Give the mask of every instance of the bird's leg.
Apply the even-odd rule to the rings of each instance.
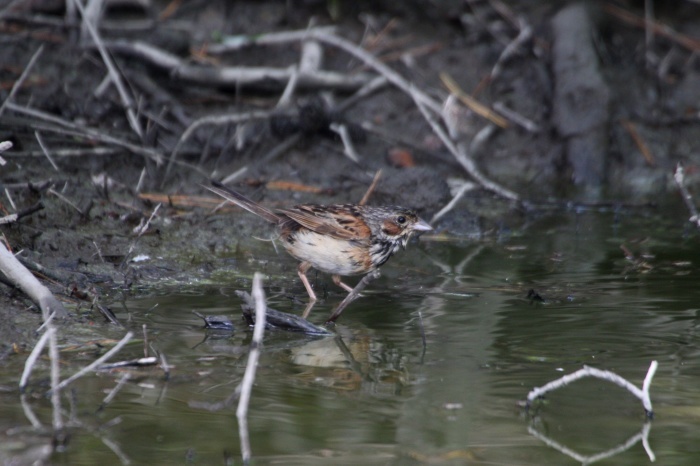
[[[308,261],[304,261],[299,264],[298,269],[298,274],[301,280],[305,287],[310,299],[310,303],[314,303],[317,299],[316,295],[311,286],[306,275],[307,271],[311,268],[311,263],[307,262]]]
[[[303,312],[301,317],[304,319],[307,319],[313,307],[315,306],[316,302],[317,301],[309,301],[306,306]]]
[[[349,293],[353,291],[353,288],[341,281],[341,277],[338,275],[332,275],[332,281],[338,286],[342,288]]]

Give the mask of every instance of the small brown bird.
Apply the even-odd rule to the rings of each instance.
[[[306,276],[307,271],[312,267],[332,275],[333,282],[349,292],[353,289],[341,281],[341,276],[368,274],[382,265],[401,248],[405,248],[412,233],[433,230],[430,225],[418,217],[414,211],[397,206],[375,207],[354,204],[326,205],[305,204],[272,211],[217,182],[212,182],[213,187],[206,188],[233,203],[277,225],[282,243],[288,253],[301,262],[298,267],[298,273],[312,302],[316,301],[316,296]]]

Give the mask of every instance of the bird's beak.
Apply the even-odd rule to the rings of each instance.
[[[416,231],[430,231],[434,229],[428,224],[428,223],[423,220],[419,218],[417,224],[416,222],[413,226],[413,230]]]

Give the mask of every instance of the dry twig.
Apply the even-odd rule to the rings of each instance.
[[[237,66],[213,68],[208,66],[195,65],[153,45],[139,41],[133,42],[118,40],[105,43],[110,50],[135,57],[170,72],[173,78],[181,79],[185,81],[212,86],[253,86],[278,89],[283,88],[287,85],[294,71],[290,68],[256,67],[247,67]],[[363,74],[350,75],[333,71],[320,70],[313,73],[300,74],[297,85],[301,88],[308,89],[317,89],[321,88],[348,91],[360,88],[372,78]]]
[[[56,392],[64,388],[76,380],[89,372],[94,370],[104,362],[120,351],[133,337],[133,332],[128,332],[116,345],[102,356],[80,370],[72,376],[64,380],[52,388],[51,392]]]
[[[637,27],[643,28],[677,43],[691,52],[696,52],[700,51],[700,40],[691,37],[684,34],[679,33],[670,27],[661,23],[644,19],[632,13],[610,3],[606,3],[603,7],[610,14],[627,23]]]
[[[373,180],[371,184],[358,204],[361,205],[365,205],[369,199],[369,198],[374,191],[382,175],[382,170],[380,169],[374,174]]]
[[[475,113],[497,125],[502,128],[506,128],[509,126],[507,121],[502,117],[484,105],[479,102],[461,89],[457,83],[446,73],[442,72],[440,75],[441,80],[451,93],[457,97]]]
[[[380,277],[380,272],[378,268],[362,277],[360,281],[330,315],[326,321],[326,324],[330,324],[335,322],[339,318],[341,314],[348,305],[360,296],[361,291],[372,281]]]
[[[80,12],[83,18],[83,26],[86,28],[95,44],[106,67],[111,80],[117,90],[123,105],[127,113],[127,118],[131,127],[140,139],[143,137],[143,131],[137,115],[134,109],[134,103],[123,82],[122,78],[117,69],[103,42],[100,37],[90,15],[86,13],[86,9],[79,0],[71,0]],[[89,8],[94,5],[99,7],[98,2],[93,2],[87,6]]]
[[[44,47],[43,43],[36,51],[33,55],[25,68],[19,78],[15,82],[12,87],[7,97],[3,103],[0,107],[0,117],[1,117],[7,104],[12,101],[16,93],[19,89],[28,76],[30,71],[42,53]]]
[[[422,100],[414,97],[414,101],[431,127],[458,162],[462,165],[463,169],[485,189],[489,190],[499,195],[504,198],[516,201],[520,200],[519,196],[515,193],[491,181],[482,174],[468,154],[463,146],[455,144],[439,123],[434,115],[430,113],[430,109],[424,105]]]
[[[622,125],[629,134],[635,144],[643,156],[648,166],[652,167],[656,167],[656,162],[654,157],[649,147],[641,136],[637,130],[635,125],[631,121],[626,119],[619,120]]]

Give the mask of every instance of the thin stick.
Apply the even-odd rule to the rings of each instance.
[[[8,199],[13,210],[17,210],[16,204],[15,204],[13,199],[8,189],[6,188],[5,187],[5,192],[6,196]]]
[[[72,376],[58,384],[55,388],[52,388],[51,392],[61,390],[79,378],[91,371],[104,362],[109,359],[123,348],[133,337],[133,332],[128,332],[114,347],[102,356],[94,361],[92,363],[80,370]]]
[[[502,71],[504,63],[514,56],[522,45],[531,39],[533,34],[533,30],[531,26],[525,22],[526,21],[520,18],[518,19],[519,33],[516,38],[507,45],[502,52],[493,68],[490,76],[491,80],[496,79]]]
[[[159,165],[163,162],[163,157],[161,153],[156,150],[139,146],[112,136],[97,129],[89,127],[81,126],[51,114],[38,110],[14,104],[15,103],[7,103],[7,108],[15,112],[33,117],[43,121],[52,123],[76,132],[81,136],[122,147],[136,154],[149,158]],[[47,127],[43,130],[46,130],[66,134],[70,134],[69,130]],[[188,165],[192,170],[197,168]]]
[[[132,97],[130,96],[114,63],[98,33],[96,28],[82,4],[79,0],[73,0],[74,4],[80,12],[83,19],[83,25],[86,27],[100,54],[102,59],[106,66],[110,77],[117,90],[123,105],[127,113],[127,118],[132,128],[139,138],[143,138],[143,131],[135,111]]]
[[[42,53],[45,45],[41,44],[31,58],[27,65],[18,79],[13,85],[8,96],[0,107],[0,117],[1,117],[7,104],[9,104],[13,99],[16,93],[19,89],[28,76],[30,71]]]
[[[382,175],[382,169],[378,169],[374,176],[371,184],[360,201],[358,205],[364,205],[368,202],[369,198],[374,191]]]
[[[354,105],[362,99],[375,92],[388,84],[388,81],[386,77],[379,75],[366,84],[364,85],[352,95],[336,106],[334,110],[339,113],[342,113]]]
[[[237,50],[255,45],[270,45],[281,44],[303,40],[309,36],[309,29],[288,31],[275,32],[257,35],[249,35],[227,36],[223,38],[220,44],[210,44],[206,52],[213,54],[217,54]],[[315,28],[315,30],[320,30],[331,35],[337,28],[334,26],[323,26]]]
[[[379,278],[380,274],[378,269],[364,276],[360,281],[332,313],[326,321],[326,324],[334,323],[349,304],[359,297],[360,292],[373,280]]]
[[[52,194],[76,210],[80,215],[82,217],[86,216],[86,214],[74,203],[67,198],[67,197],[51,188],[49,188],[47,192],[48,194]]]
[[[162,204],[158,203],[149,218],[144,225],[137,227],[137,235],[132,242],[128,251],[124,258],[123,262],[121,263],[120,268],[124,268],[127,263],[137,244],[142,235],[147,231],[149,227],[151,222],[156,215]]]
[[[648,166],[652,167],[656,167],[656,162],[653,154],[644,140],[637,130],[635,125],[630,120],[624,119],[619,120],[623,126],[627,131],[635,144],[643,156]]]
[[[607,3],[602,6],[604,10],[626,23],[646,29],[648,27],[652,32],[677,43],[692,53],[694,53],[700,50],[700,40],[692,37],[685,34],[679,33],[667,25],[654,21],[648,21],[622,8],[616,6],[611,3]]]
[[[506,106],[503,102],[498,101],[493,103],[493,109],[515,124],[532,133],[539,133],[541,130],[540,126],[536,123]]]
[[[295,133],[285,139],[263,156],[258,159],[255,163],[255,165],[264,165],[269,163],[277,157],[286,152],[296,145],[302,138],[301,133]],[[225,177],[221,182],[224,184],[228,184],[240,178],[250,169],[250,165],[245,165],[231,174]]]
[[[474,189],[476,186],[475,184],[467,181],[465,181],[460,187],[454,195],[450,202],[446,205],[431,218],[430,223],[433,224],[447,213],[454,208],[454,207],[463,196],[467,192]]]
[[[96,156],[111,156],[123,149],[112,147],[95,147],[89,148],[84,148],[53,149],[52,153],[54,157],[73,157]],[[42,150],[29,150],[25,151],[12,152],[11,157],[44,157],[45,155]],[[54,128],[53,132],[56,132]]]
[[[144,342],[143,344],[144,358],[148,358],[149,357],[148,352],[148,340],[147,325],[143,323],[142,328]]]
[[[344,147],[344,153],[351,161],[360,164],[359,157],[355,148],[351,137],[348,130],[347,125],[344,124],[332,123],[329,128],[340,136],[342,142]]]
[[[55,332],[55,328],[51,327],[45,331],[35,345],[33,349],[25,362],[24,370],[19,383],[19,389],[22,394],[26,388],[28,380],[33,370],[37,360],[50,337],[50,334]]]
[[[359,59],[379,73],[387,78],[387,80],[406,93],[410,95],[414,85],[370,53],[351,42],[337,36],[328,34],[319,30],[309,31],[309,37],[334,46],[343,50]],[[424,92],[416,90],[418,97],[421,101],[435,112],[440,112],[440,105],[431,98]]]
[[[440,74],[440,78],[449,91],[472,110],[475,113],[497,125],[500,127],[505,128],[509,126],[508,121],[474,98],[462,90],[459,86],[449,74],[444,72]]]
[[[298,84],[300,72],[296,67],[292,67],[291,74],[288,82],[277,103],[276,108],[280,109],[289,106],[289,102],[290,103]]]
[[[252,295],[255,301],[255,308],[256,318],[250,350],[247,364],[243,379],[240,385],[241,389],[240,393],[240,397],[236,413],[239,425],[239,433],[243,463],[247,465],[250,461],[251,455],[251,451],[247,419],[247,414],[252,388],[254,381],[264,334],[266,317],[265,313],[266,309],[265,296],[262,287],[262,273],[256,272],[253,279]]]
[[[145,61],[154,66],[164,69],[169,72],[171,78],[209,86],[259,86],[269,90],[273,88],[282,88],[286,86],[293,72],[293,68],[229,66],[225,67],[216,67],[197,65],[193,65],[177,56],[147,43],[138,41],[134,42],[122,40],[117,40],[106,43],[110,50],[132,56]],[[320,70],[312,73],[304,73],[299,75],[297,84],[300,88],[317,90],[323,88],[351,91],[356,90],[371,79],[368,74],[351,74],[333,71]]]
[[[42,151],[56,172],[60,171],[59,167],[56,164],[46,146],[44,143],[43,139],[38,131],[35,131],[35,136],[39,144]]]
[[[193,122],[182,134],[172,151],[169,158],[165,173],[164,180],[168,177],[170,171],[172,166],[175,162],[179,151],[184,144],[196,130],[205,125],[227,125],[240,123],[258,119],[269,119],[272,115],[272,111],[254,111],[222,115],[214,115],[201,118]]]
[[[463,169],[485,189],[489,190],[507,199],[519,201],[520,197],[515,193],[493,182],[484,176],[476,166],[472,159],[465,153],[463,147],[458,147],[450,138],[437,120],[417,94],[416,94],[413,99],[426,120],[447,148],[453,155],[458,162],[462,165]]]

